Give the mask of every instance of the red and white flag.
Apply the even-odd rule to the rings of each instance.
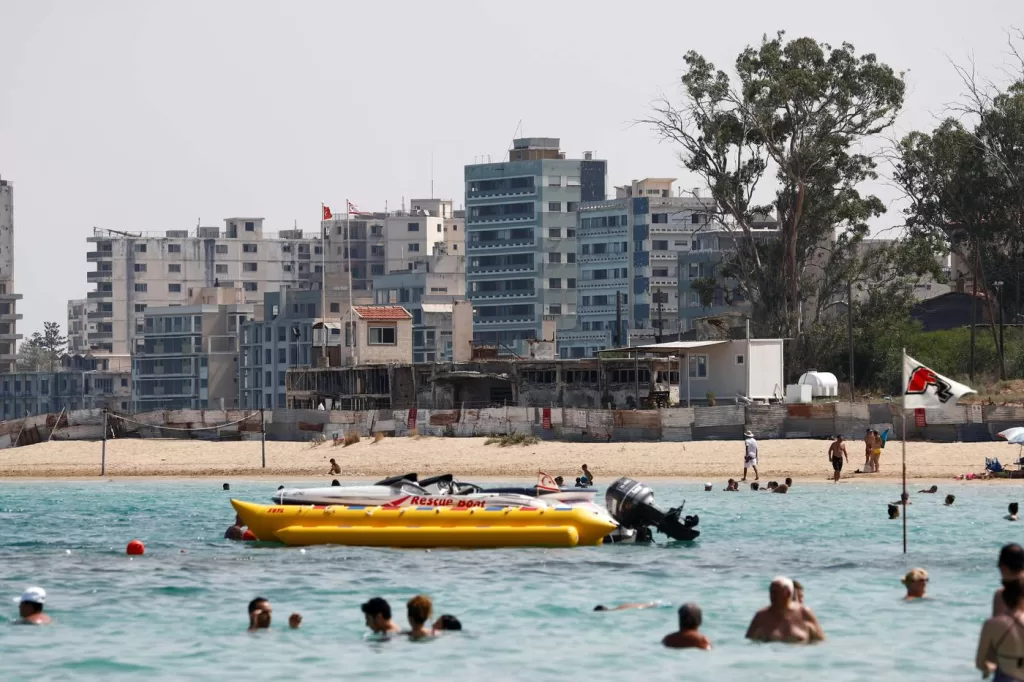
[[[352,202],[348,201],[347,203],[348,213],[351,215],[371,215],[368,213],[362,212],[358,210],[358,209]]]
[[[904,353],[903,358],[903,407],[907,409],[928,408],[939,408],[955,405],[962,396],[969,393],[976,393],[973,389],[950,379],[921,364]]]
[[[544,472],[538,472],[538,481],[537,488],[541,490],[555,491],[559,491],[560,489],[553,477]]]
[[[333,215],[329,207],[325,205],[322,205],[322,220],[328,220],[332,219]]]

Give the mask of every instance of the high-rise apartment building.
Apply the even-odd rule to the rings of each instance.
[[[477,343],[496,343],[521,347],[524,340],[541,338],[542,320],[549,316],[555,319],[559,330],[573,329],[576,317],[576,213],[580,203],[605,200],[606,161],[592,159],[588,151],[582,159],[566,159],[558,138],[526,138],[514,140],[508,161],[465,166],[466,215],[467,294],[474,307],[474,338]]]
[[[23,336],[17,332],[17,321],[23,317],[17,313],[17,301],[21,299],[22,295],[14,293],[14,253],[13,186],[7,181],[0,178],[0,374],[16,371],[17,343]]]
[[[86,240],[95,246],[86,259],[98,267],[86,277],[97,288],[87,294],[89,303],[87,341],[89,347],[119,355],[132,353],[141,345],[146,310],[151,307],[184,306],[199,289],[210,287],[238,288],[242,290],[245,303],[262,304],[264,294],[287,286],[299,289],[319,289],[322,281],[322,241],[319,234],[306,235],[299,229],[282,231],[274,235],[264,235],[262,218],[238,218],[225,219],[225,229],[199,226],[195,231],[171,230],[164,233],[131,233],[98,229]],[[340,309],[348,306],[347,283],[328,287],[327,299]]]
[[[85,354],[88,350],[88,316],[89,306],[88,299],[72,299],[67,302],[67,350],[69,354]]]

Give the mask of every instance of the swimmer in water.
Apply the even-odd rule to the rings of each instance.
[[[905,575],[901,580],[902,584],[906,587],[907,593],[903,600],[907,601],[925,598],[925,592],[929,579],[927,571],[921,568],[914,568]]]
[[[926,489],[919,490],[919,493],[930,494],[932,494],[937,493],[938,489],[937,485],[932,485],[930,488]]]
[[[696,604],[688,603],[683,605],[678,609],[679,625],[679,631],[671,633],[663,638],[662,645],[671,648],[695,648],[705,650],[711,649],[711,643],[706,636],[699,632],[702,621],[702,611]]]
[[[1012,521],[1018,521],[1018,512],[1019,508],[1017,502],[1013,502],[1008,505],[1008,514],[1005,518],[1005,520]]]
[[[738,491],[738,482],[734,479],[730,478],[727,483],[727,488],[723,491]]]
[[[227,529],[224,534],[224,538],[226,539],[239,541],[243,539],[244,528],[242,520],[239,515],[236,514],[236,518],[234,524]]]
[[[1017,542],[1003,546],[999,554],[998,567],[1003,587],[998,588],[993,597],[992,616],[1007,615],[1011,613],[1007,608],[1002,597],[1005,585],[1021,581],[1024,577],[1024,549]]]
[[[43,612],[46,599],[46,593],[44,589],[40,587],[31,587],[26,589],[19,600],[19,614],[20,620],[16,622],[21,624],[38,625],[46,625],[52,622],[51,618]]]
[[[1003,682],[1024,679],[1024,629],[1018,616],[1024,606],[1024,587],[1018,579],[1006,583],[1001,595],[1002,613],[995,615],[984,623],[979,639],[976,655],[976,665],[985,679],[994,674],[994,682]]]
[[[271,605],[267,599],[262,597],[257,597],[248,604],[249,624],[248,630],[253,631],[270,628],[272,620],[272,609]]]
[[[393,634],[399,632],[400,628],[391,620],[392,616],[391,608],[387,601],[379,597],[374,597],[362,605],[361,609],[364,614],[366,626],[374,633],[384,635]]]
[[[462,631],[462,625],[458,618],[450,614],[443,614],[433,624],[432,629],[435,634],[442,631]]]
[[[773,489],[772,488],[772,493],[783,494],[787,494],[789,488],[787,484],[783,483],[778,485]]]
[[[888,506],[888,518],[891,520],[895,520],[900,518],[900,509],[899,505],[891,502]]]
[[[422,595],[418,595],[407,601],[407,616],[411,628],[408,634],[411,640],[419,640],[434,636],[433,629],[427,629],[427,624],[432,614],[432,603],[428,596]]]
[[[955,500],[955,496],[951,494],[946,496],[944,504],[946,505],[944,506],[951,506],[954,504]]]
[[[789,578],[777,577],[770,585],[770,605],[758,611],[752,620],[746,634],[747,639],[763,642],[782,642],[798,644],[810,643],[823,640],[825,636],[813,612],[807,607],[794,602],[795,586]]]
[[[792,488],[793,484],[793,480],[790,476],[785,479],[785,483],[788,488]]]
[[[554,480],[556,484],[561,489],[564,483],[564,478],[561,476],[556,476]]]
[[[603,605],[598,605],[592,610],[596,612],[629,610],[634,609],[642,609],[655,608],[661,606],[661,602],[651,601],[653,602],[631,603],[624,603],[616,606],[610,607]]]

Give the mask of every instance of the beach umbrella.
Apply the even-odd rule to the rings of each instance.
[[[1009,443],[1014,444],[1024,444],[1024,427],[1013,427],[998,433],[997,436],[1004,439]]]

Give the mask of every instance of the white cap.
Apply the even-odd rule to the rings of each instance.
[[[29,587],[24,592],[19,600],[19,603],[30,602],[28,603],[44,604],[46,599],[46,593],[44,589],[40,587]]]

